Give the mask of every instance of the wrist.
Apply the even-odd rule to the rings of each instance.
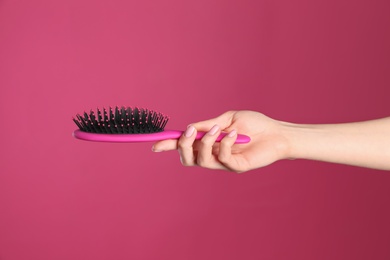
[[[285,142],[285,146],[282,159],[309,159],[310,156],[307,154],[310,149],[310,145],[313,145],[317,139],[321,137],[321,130],[317,125],[298,124],[280,121],[281,135]]]

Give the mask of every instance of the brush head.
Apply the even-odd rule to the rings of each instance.
[[[169,117],[161,113],[151,110],[145,108],[118,106],[114,108],[110,107],[108,109],[104,108],[101,109],[97,108],[96,113],[91,109],[89,113],[85,112],[82,115],[78,114],[72,119],[82,132],[109,134],[144,134],[162,132],[168,121]]]

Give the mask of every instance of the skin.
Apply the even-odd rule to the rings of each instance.
[[[370,121],[338,124],[295,124],[276,120],[254,111],[229,111],[217,117],[209,120],[191,124],[179,140],[166,140],[155,143],[152,150],[156,152],[178,150],[182,164],[186,166],[199,166],[211,169],[220,169],[239,173],[263,167],[282,159],[303,159],[316,160],[384,170],[390,170],[390,117]],[[247,144],[234,144],[238,133],[248,135],[252,140]],[[214,142],[221,131],[229,133],[220,143]],[[203,131],[208,133],[200,140],[195,140],[196,131]]]

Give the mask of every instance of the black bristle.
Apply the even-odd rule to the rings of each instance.
[[[109,109],[104,108],[102,109],[97,108],[96,113],[91,109],[88,115],[85,111],[82,115],[78,114],[72,119],[81,131],[95,133],[122,134],[133,134],[154,133],[163,131],[169,119],[168,117],[163,114],[144,108],[120,106],[122,107],[115,106],[115,108],[109,107]]]
[[[75,123],[79,128],[80,129],[82,129],[82,127],[78,120],[77,120],[74,118],[72,118]]]
[[[110,119],[108,116],[107,110],[104,108],[103,107],[104,122],[104,126],[103,124],[106,133],[110,134],[115,133],[112,130],[111,126]]]
[[[80,123],[83,128],[83,131],[87,132],[91,132],[89,127],[84,119],[81,115],[77,114],[76,116]]]
[[[105,108],[103,108],[103,114],[104,118],[103,119],[105,123],[108,123],[108,117],[107,112]]]
[[[135,107],[133,111],[133,118],[132,116],[133,121],[133,125],[134,131],[132,132],[136,134],[140,133],[139,130],[139,125],[140,127],[139,120],[139,111],[137,107]]]

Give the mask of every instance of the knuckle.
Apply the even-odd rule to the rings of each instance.
[[[218,160],[223,163],[228,163],[229,161],[229,156],[224,153],[220,153],[219,155],[218,153]]]
[[[200,140],[201,145],[208,145],[210,142],[208,138],[205,137]]]
[[[182,140],[179,140],[178,144],[178,148],[183,148],[181,149],[190,148],[192,145],[192,143],[186,142]]]

